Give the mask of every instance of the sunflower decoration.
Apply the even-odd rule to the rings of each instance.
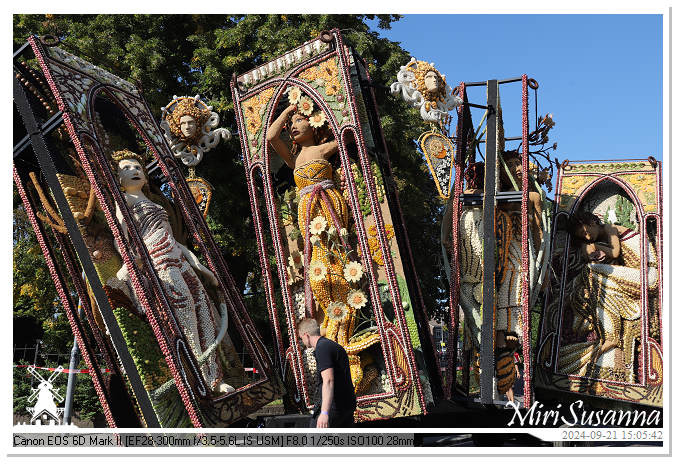
[[[311,127],[318,128],[322,127],[327,121],[325,114],[321,111],[316,111],[316,112],[312,114],[309,118],[309,123]]]
[[[335,302],[330,303],[327,308],[327,317],[331,320],[337,321],[341,321],[346,318],[349,312],[346,304],[341,302]]]
[[[307,116],[311,116],[314,110],[314,106],[313,102],[310,98],[306,96],[301,96],[297,105],[300,114]]]
[[[324,280],[327,274],[327,268],[325,264],[320,261],[315,260],[311,261],[308,272],[309,272],[309,279],[316,282]]]
[[[296,86],[294,86],[289,88],[288,93],[288,100],[290,104],[298,104],[300,99],[302,96],[302,92],[300,88]]]
[[[349,282],[358,282],[361,278],[363,274],[363,270],[362,265],[358,262],[354,261],[350,261],[345,265],[344,270],[344,275],[345,279]]]
[[[365,306],[367,302],[367,298],[365,294],[362,290],[356,289],[351,291],[348,295],[347,302],[351,307],[355,309],[359,309]]]
[[[307,117],[312,128],[321,128],[326,124],[327,120],[325,113],[321,109],[316,109],[311,98],[303,94],[300,88],[295,86],[289,88],[287,92],[288,96],[288,100],[291,105],[296,105],[299,113]]]
[[[319,215],[314,218],[310,223],[309,226],[311,234],[315,235],[319,235],[325,231],[327,227],[327,221],[324,217]]]

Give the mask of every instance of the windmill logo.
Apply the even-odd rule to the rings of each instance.
[[[32,388],[33,392],[28,399],[29,403],[37,399],[33,407],[26,407],[27,410],[31,415],[30,425],[61,425],[61,420],[64,409],[57,407],[57,403],[63,402],[64,398],[59,394],[58,389],[54,387],[52,383],[63,370],[63,366],[58,366],[55,371],[51,374],[47,380],[32,366],[29,366],[27,371],[39,381],[38,388]]]

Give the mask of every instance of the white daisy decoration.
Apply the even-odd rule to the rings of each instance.
[[[293,250],[288,258],[288,262],[290,266],[291,266],[295,269],[299,269],[303,267],[303,258],[301,254],[298,250]]]
[[[299,320],[306,317],[306,312],[305,297],[304,292],[300,290],[294,293],[294,297],[296,313]]]
[[[326,230],[327,224],[326,219],[322,216],[316,216],[310,223],[309,228],[310,226],[310,232],[315,235],[319,235]]]
[[[366,305],[367,299],[363,291],[357,289],[352,291],[348,295],[347,301],[350,306],[356,309],[359,309]]]
[[[312,246],[316,246],[320,244],[321,242],[321,241],[320,237],[316,235],[312,235],[310,238],[310,242]]]
[[[334,226],[330,226],[327,232],[329,236],[335,236],[337,232],[337,230]]]
[[[327,315],[329,319],[333,320],[340,321],[346,317],[348,312],[348,308],[345,303],[337,302],[331,302],[327,307]]]
[[[339,232],[340,236],[344,237],[348,236],[348,232],[346,228],[341,228]]]
[[[315,260],[310,263],[308,273],[309,271],[309,276],[310,280],[315,281],[321,281],[326,277],[327,273],[327,268],[324,263]]]
[[[302,96],[302,92],[300,88],[296,86],[294,86],[289,89],[288,94],[288,100],[290,104],[297,104]]]
[[[309,117],[309,123],[311,127],[318,128],[322,127],[326,122],[326,117],[323,111],[318,111],[314,113]]]
[[[355,261],[350,261],[344,268],[344,276],[347,281],[352,282],[358,282],[361,278],[363,274],[363,270],[361,264]]]
[[[297,105],[300,113],[306,116],[310,116],[313,113],[314,107],[312,100],[306,96],[301,96],[298,101]]]

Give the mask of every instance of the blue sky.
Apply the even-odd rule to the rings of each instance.
[[[538,94],[539,114],[552,113],[556,124],[550,133],[550,143],[555,140],[559,145],[554,155],[559,159],[581,160],[655,157],[662,160],[662,15],[474,15],[406,15],[389,30],[378,30],[381,35],[398,42],[417,59],[433,62],[453,87],[462,81],[481,81],[516,77],[525,73],[540,84]],[[506,136],[520,136],[521,85],[517,83],[500,86]],[[485,105],[485,89],[481,87],[469,92],[470,101]],[[530,120],[534,121],[534,98],[531,90],[529,96]],[[476,122],[480,119],[483,111],[472,113]]]

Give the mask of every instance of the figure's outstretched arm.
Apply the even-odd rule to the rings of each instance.
[[[294,161],[287,145],[280,137],[282,131],[288,119],[296,110],[298,106],[292,104],[287,107],[269,127],[267,133],[267,140],[276,152],[284,161],[289,167],[294,169]]]
[[[620,254],[621,248],[618,229],[613,225],[607,225],[605,230],[609,235],[609,241],[611,249],[610,258],[614,259],[618,258]]]
[[[125,239],[129,239],[128,228],[126,223],[124,220],[122,212],[118,204],[116,202],[116,208],[115,215],[116,213],[116,218],[121,227],[122,234]],[[119,245],[118,246],[117,240],[113,240],[114,247],[120,256],[122,256]],[[123,192],[123,197],[125,194]]]

